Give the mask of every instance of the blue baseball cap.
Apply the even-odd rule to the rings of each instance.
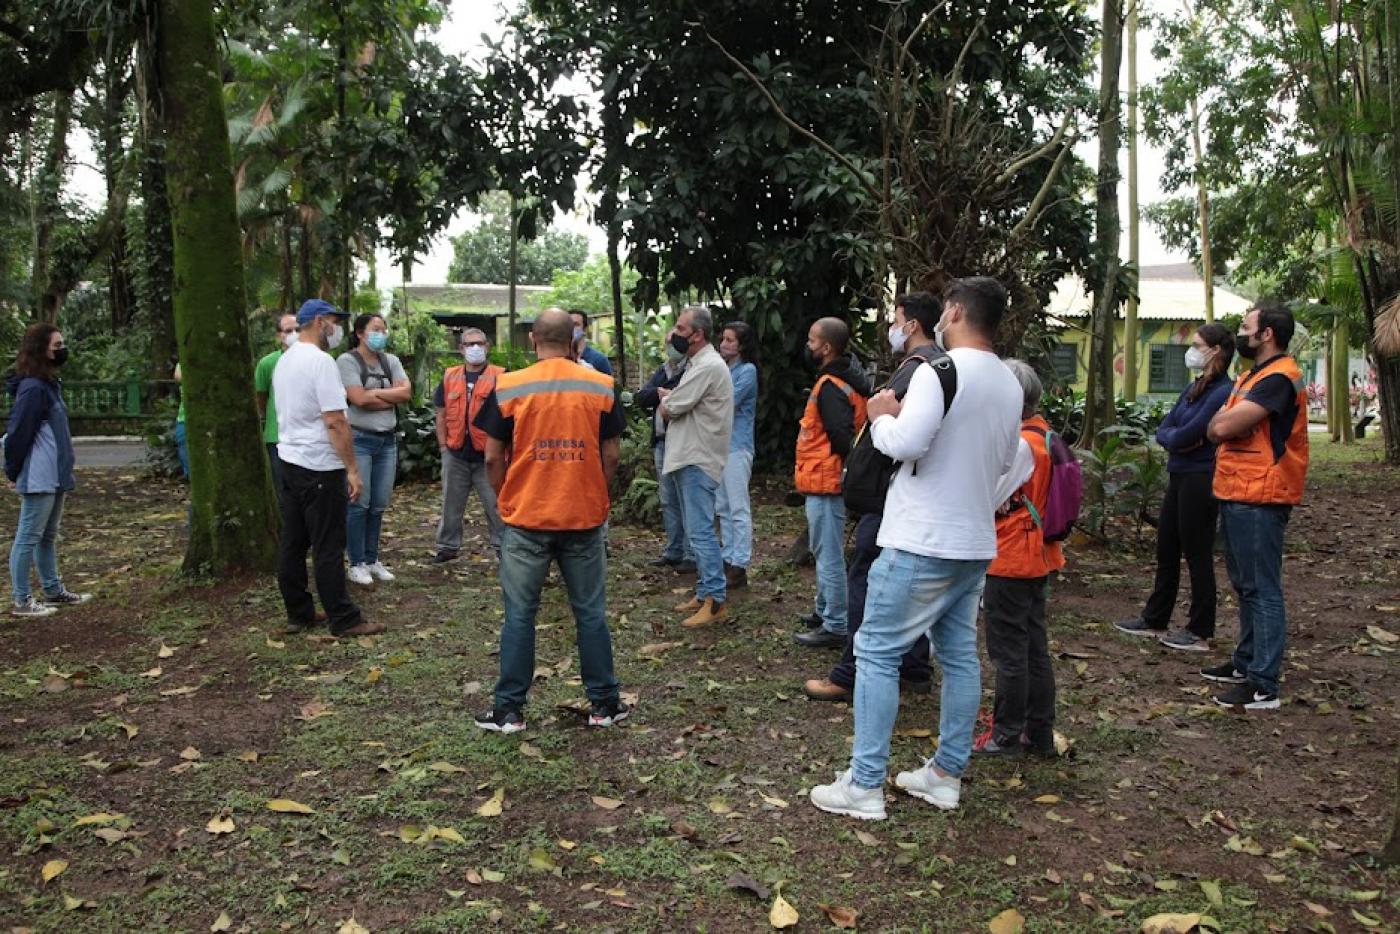
[[[303,303],[296,315],[296,322],[299,327],[307,324],[319,317],[329,315],[348,318],[350,313],[338,309],[326,301],[319,299],[309,299]]]

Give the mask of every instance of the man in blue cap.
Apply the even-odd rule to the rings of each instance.
[[[333,636],[354,637],[382,632],[384,624],[367,622],[348,594],[344,561],[348,501],[357,498],[362,487],[346,413],[346,393],[334,361],[327,351],[344,341],[346,313],[319,299],[305,301],[297,313],[298,337],[277,363],[272,380],[273,395],[277,399],[278,455],[281,461],[282,534],[277,577],[292,631],[311,629],[320,621],[307,588],[306,554],[312,551],[317,589]]]

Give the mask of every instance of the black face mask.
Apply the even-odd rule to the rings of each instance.
[[[1236,349],[1241,358],[1248,360],[1252,360],[1256,358],[1259,348],[1257,345],[1252,345],[1248,336],[1240,333],[1237,337],[1237,344]]]
[[[54,351],[53,361],[54,365],[60,367],[64,365],[68,359],[69,355],[69,349],[65,346]]]
[[[679,353],[684,355],[688,352],[690,344],[690,340],[688,336],[683,336],[674,332],[670,338],[670,344]]]

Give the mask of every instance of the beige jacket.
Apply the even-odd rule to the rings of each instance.
[[[669,474],[688,466],[698,466],[716,482],[720,481],[728,456],[733,418],[733,385],[728,367],[713,346],[706,345],[691,358],[685,374],[663,403],[671,418],[666,433],[663,472]]]

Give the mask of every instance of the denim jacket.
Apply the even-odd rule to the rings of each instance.
[[[59,381],[12,375],[7,381],[7,389],[13,398],[5,439],[5,470],[7,478],[16,483],[16,490],[23,494],[52,493],[74,489],[74,453],[66,406],[63,401]]]
[[[731,365],[730,372],[734,389],[734,411],[730,450],[751,453],[755,452],[754,437],[758,383],[758,373],[754,364],[740,360]]]

